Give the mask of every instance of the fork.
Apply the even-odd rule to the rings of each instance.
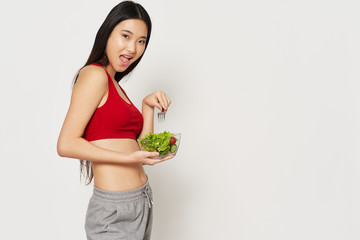
[[[163,107],[161,111],[162,112],[158,112],[158,122],[160,123],[165,121],[165,112]]]

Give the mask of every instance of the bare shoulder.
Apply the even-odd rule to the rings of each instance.
[[[74,88],[77,84],[81,88],[85,86],[91,87],[91,86],[96,88],[105,89],[107,88],[108,80],[107,74],[106,74],[105,70],[101,67],[93,65],[88,65],[81,69],[79,73],[78,78],[76,82]]]
[[[108,78],[106,73],[104,69],[98,66],[88,65],[81,69],[78,76],[76,83],[74,85],[72,95],[72,101],[82,103],[83,100],[85,100],[89,103],[90,99],[94,100],[93,105],[98,105],[103,97],[107,94],[108,88]]]

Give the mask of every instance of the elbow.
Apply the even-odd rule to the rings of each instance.
[[[57,152],[60,157],[65,157],[65,153],[64,151],[61,147],[60,148],[58,144],[57,148]]]
[[[64,157],[65,157],[65,151],[63,146],[61,142],[59,141],[58,140],[57,147],[57,152],[59,156]]]
[[[62,139],[60,137],[57,143],[57,152],[59,156],[64,157],[68,157],[69,155],[69,150],[70,152],[69,146],[70,145],[65,143],[67,142]]]

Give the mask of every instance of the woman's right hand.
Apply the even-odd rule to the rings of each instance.
[[[174,157],[174,155],[172,155],[159,159],[154,159],[149,157],[158,157],[160,153],[156,152],[152,152],[144,151],[140,150],[133,153],[130,156],[131,161],[135,163],[146,165],[153,165],[170,159]]]

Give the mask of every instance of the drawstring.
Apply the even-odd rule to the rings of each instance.
[[[142,190],[142,194],[146,194],[145,195],[148,200],[149,208],[151,208],[153,204],[153,202],[150,197],[149,194],[149,187],[146,187],[146,188]]]

